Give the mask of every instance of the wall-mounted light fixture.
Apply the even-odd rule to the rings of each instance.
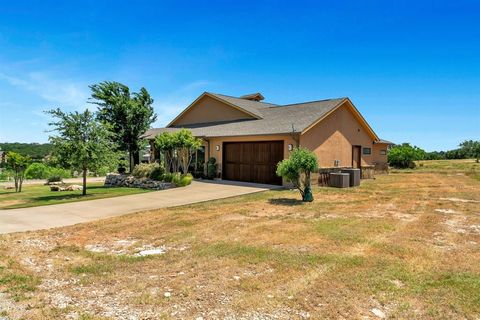
[[[292,144],[288,144],[288,150],[291,151],[293,150],[293,145]]]
[[[218,145],[216,145],[215,148],[216,151],[220,151],[220,146]]]

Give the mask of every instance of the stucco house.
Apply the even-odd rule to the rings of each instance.
[[[260,93],[250,94],[238,97],[204,92],[164,128],[149,129],[143,136],[151,141],[151,161],[159,157],[152,140],[164,131],[173,131],[188,127],[194,135],[203,139],[204,147],[200,150],[202,162],[211,157],[215,157],[218,165],[218,175],[221,179],[272,184],[282,184],[282,179],[275,175],[277,162],[288,157],[291,150],[296,146],[306,147],[316,153],[321,168],[344,167],[383,166],[387,161],[387,151],[391,142],[380,139],[351,101],[347,98],[331,99],[284,105],[263,102],[264,98]]]

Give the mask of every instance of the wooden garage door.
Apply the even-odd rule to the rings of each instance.
[[[223,179],[230,180],[259,183],[281,185],[283,180],[276,175],[276,169],[277,163],[283,159],[283,141],[264,141],[260,142],[232,142],[224,143],[223,148]]]

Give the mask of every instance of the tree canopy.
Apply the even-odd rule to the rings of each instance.
[[[91,102],[99,107],[97,117],[101,122],[109,124],[113,140],[121,151],[128,152],[130,157],[130,172],[134,166],[139,163],[140,143],[141,137],[156,119],[156,115],[152,106],[154,101],[146,89],[142,87],[139,92],[135,92],[131,93],[129,88],[125,85],[118,82],[103,81],[105,82],[89,86],[92,92]]]
[[[388,162],[391,166],[399,168],[415,168],[415,161],[422,160],[426,158],[426,152],[422,149],[416,146],[412,146],[408,143],[403,143],[403,144],[395,146],[389,150],[388,157]]]
[[[95,114],[89,111],[88,109],[83,112],[66,113],[58,109],[46,111],[55,118],[55,122],[49,123],[57,134],[49,137],[50,142],[54,145],[53,151],[59,162],[65,167],[75,170],[81,170],[83,173],[83,190],[82,194],[86,196],[86,177],[89,170],[94,171],[112,162],[117,160],[117,155],[114,151],[115,146],[111,142],[112,133],[100,122],[96,118]]]
[[[169,171],[176,172],[181,169],[183,173],[187,173],[193,154],[202,144],[202,140],[193,136],[192,132],[186,129],[182,129],[175,132],[164,132],[156,137],[155,144],[156,148],[164,153],[165,157],[165,163]]]

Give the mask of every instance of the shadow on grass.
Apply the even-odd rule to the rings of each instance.
[[[295,206],[302,205],[303,203],[303,201],[297,199],[285,198],[273,198],[275,199],[270,199],[268,200],[270,204],[276,205],[291,206]]]
[[[65,192],[59,192],[54,195],[49,196],[45,196],[33,197],[30,199],[34,202],[46,202],[54,200],[61,200],[82,199],[86,199],[94,196],[94,194],[88,194],[87,190],[87,195],[83,196],[82,194],[62,194]]]

